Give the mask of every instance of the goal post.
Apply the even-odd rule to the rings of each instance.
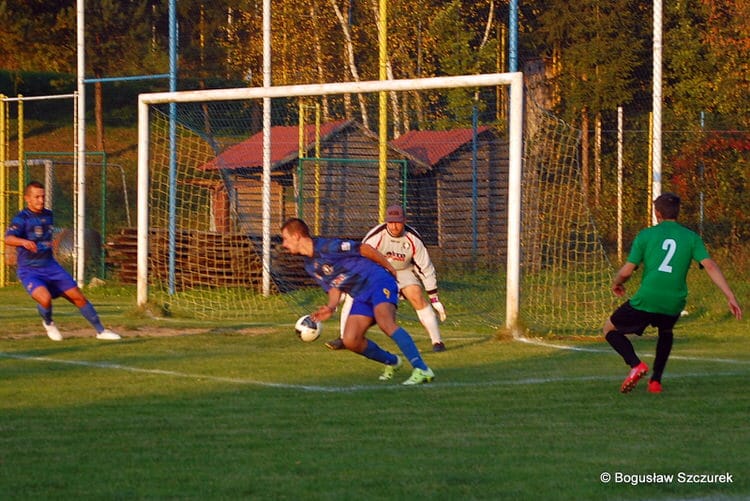
[[[490,74],[412,79],[266,87],[153,93],[140,95],[138,103],[138,200],[137,233],[137,306],[144,307],[149,299],[149,240],[150,236],[149,203],[151,147],[150,128],[151,106],[176,103],[204,103],[269,99],[282,99],[336,95],[357,95],[384,92],[409,92],[506,86],[510,88],[508,135],[507,218],[507,264],[505,288],[506,296],[505,326],[512,331],[518,327],[520,282],[521,188],[523,145],[523,75],[519,73]],[[261,181],[262,225],[262,264],[263,284],[271,283],[270,243],[272,236],[267,232],[271,225],[269,208],[272,200],[270,172],[263,168]],[[271,149],[264,140],[263,165],[269,165]],[[267,296],[271,291],[264,285],[262,293]],[[173,185],[168,188],[173,192],[179,188]],[[264,130],[264,137],[272,132]],[[174,200],[170,194],[167,199]]]

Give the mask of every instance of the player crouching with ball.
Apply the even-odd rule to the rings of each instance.
[[[369,244],[386,257],[396,270],[396,276],[400,293],[414,308],[420,321],[428,332],[435,352],[442,352],[447,349],[441,337],[438,320],[445,321],[446,311],[439,298],[436,271],[420,234],[412,227],[406,224],[405,210],[399,205],[391,205],[386,210],[386,222],[375,226],[364,237],[363,242]],[[335,350],[343,348],[342,338],[345,324],[352,302],[351,297],[346,294],[341,313],[340,337],[327,342],[326,347]],[[428,293],[430,304],[424,299],[423,288]]]
[[[290,218],[281,227],[282,247],[292,254],[304,256],[304,269],[328,293],[328,303],[310,315],[317,323],[329,319],[335,311],[344,292],[352,296],[354,301],[344,329],[343,344],[349,350],[386,366],[379,380],[389,381],[403,364],[402,357],[384,350],[373,341],[366,338],[366,331],[375,324],[394,341],[413,368],[412,375],[402,384],[415,385],[430,382],[434,377],[433,371],[427,366],[409,333],[396,323],[396,313],[398,298],[398,286],[395,279],[396,271],[386,258],[369,245],[352,240],[333,238],[312,237],[306,222],[297,218]]]

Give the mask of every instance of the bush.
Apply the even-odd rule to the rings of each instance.
[[[734,246],[750,239],[750,151],[750,134],[743,132],[724,133],[720,132],[713,132],[693,142],[686,143],[672,160],[673,174],[671,181],[674,188],[683,198],[681,220],[703,221],[701,230],[707,242],[723,246]],[[701,198],[704,204],[701,209]]]

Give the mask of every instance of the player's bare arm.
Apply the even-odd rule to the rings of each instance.
[[[386,257],[369,244],[362,244],[360,247],[360,254],[365,257],[375,262],[383,267],[390,273],[395,277],[398,274],[392,264],[388,261]]]
[[[13,235],[9,235],[5,237],[5,241],[6,245],[17,247],[22,247],[31,252],[37,252],[37,246],[35,242],[30,240],[24,239]]]
[[[342,293],[340,289],[336,288],[331,288],[328,292],[328,301],[326,305],[320,307],[310,315],[312,319],[317,322],[321,322],[329,319],[336,310],[336,308],[340,301]]]
[[[615,295],[619,296],[623,296],[625,293],[625,288],[624,284],[629,280],[637,266],[632,263],[626,262],[615,275],[611,288]]]
[[[718,265],[713,259],[709,258],[701,261],[700,263],[716,286],[723,292],[727,299],[729,308],[733,315],[739,320],[741,320],[742,316],[741,308],[733,292]]]

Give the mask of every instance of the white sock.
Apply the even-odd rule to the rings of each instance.
[[[344,332],[344,328],[353,304],[353,298],[347,294],[343,302],[340,307],[340,337],[343,338]]]
[[[441,338],[438,320],[434,310],[431,306],[427,305],[425,308],[416,311],[417,314],[420,321],[427,331],[433,344],[441,342]]]

